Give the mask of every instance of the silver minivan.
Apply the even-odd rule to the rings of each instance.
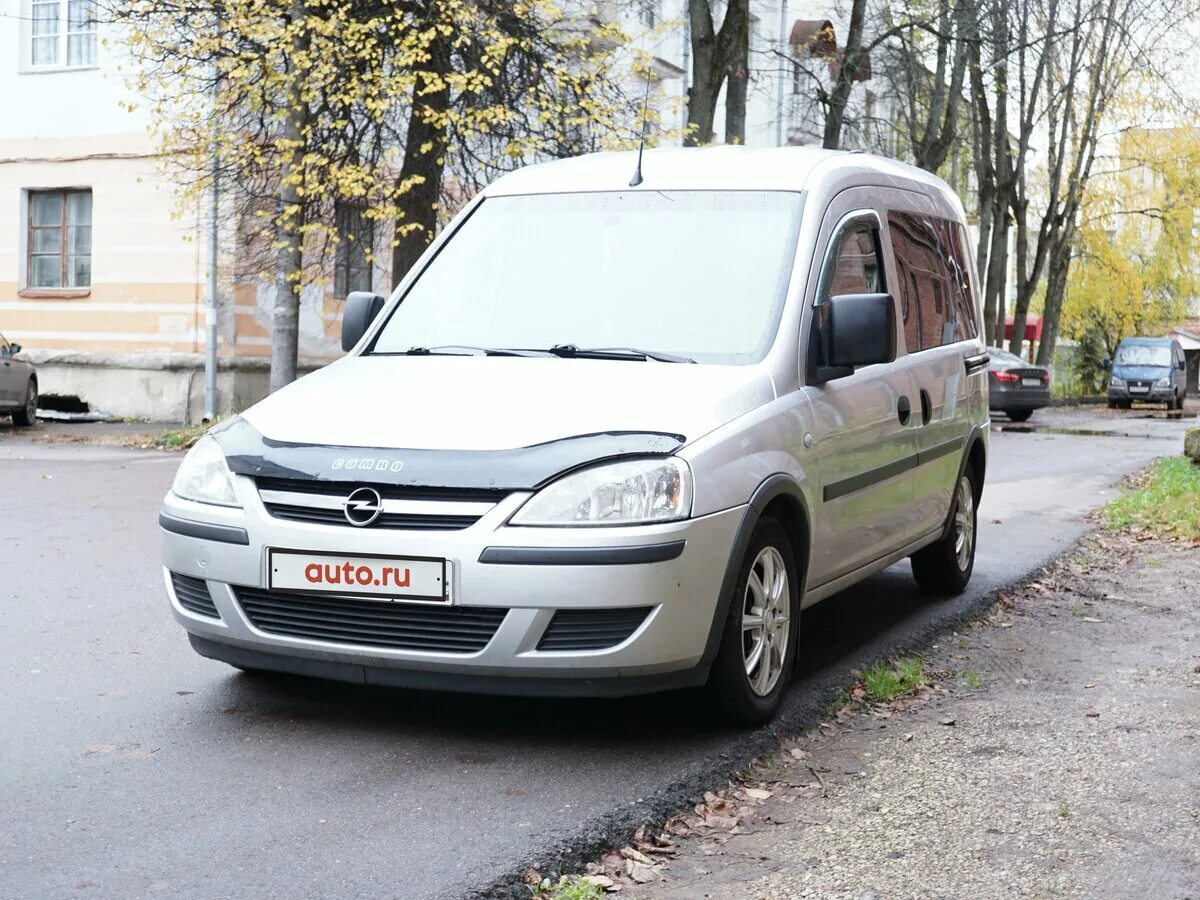
[[[796,661],[801,610],[906,557],[919,584],[936,593],[962,592],[971,575],[988,440],[987,358],[963,208],[949,186],[927,172],[868,155],[807,148],[648,150],[637,186],[632,153],[601,154],[529,167],[497,180],[459,214],[389,298],[360,292],[347,298],[342,323],[346,356],[216,427],[189,452],[161,509],[164,575],[171,608],[199,654],[248,670],[274,670],[364,683],[483,692],[610,696],[707,684],[719,709],[738,723],[764,721],[777,710]]]

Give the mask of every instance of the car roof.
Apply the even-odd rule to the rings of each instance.
[[[1166,337],[1140,337],[1128,337],[1121,340],[1120,344],[1144,344],[1148,345],[1171,344],[1176,342],[1174,338]]]
[[[637,165],[637,151],[602,152],[527,166],[502,177],[483,191],[485,196],[637,190],[750,190],[805,191],[844,179],[860,184],[919,186],[953,197],[953,193],[946,183],[931,173],[897,161],[855,151],[836,151],[810,147],[747,148],[738,145],[697,148],[647,148],[642,161],[643,181],[636,187],[629,186]]]

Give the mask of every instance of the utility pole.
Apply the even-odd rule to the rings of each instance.
[[[780,0],[779,31],[779,63],[777,77],[776,119],[776,146],[783,146],[785,142],[784,114],[785,100],[785,85],[787,78],[787,66],[789,46],[789,35],[787,27],[787,0]]]

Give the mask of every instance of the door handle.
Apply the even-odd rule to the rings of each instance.
[[[964,367],[967,375],[970,375],[979,370],[986,368],[989,362],[989,353],[985,351],[981,354],[964,357]]]
[[[932,400],[930,394],[922,387],[919,394],[921,406],[921,425],[928,425],[932,417]]]
[[[901,425],[906,426],[910,420],[911,414],[911,405],[907,396],[901,395],[898,400],[897,407],[898,418]]]

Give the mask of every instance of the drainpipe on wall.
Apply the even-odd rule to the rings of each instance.
[[[789,36],[787,29],[787,0],[780,0],[779,35],[779,64],[777,76],[776,120],[776,146],[784,146],[784,124],[785,84],[787,77],[787,71],[786,67]]]
[[[204,418],[211,422],[216,417],[217,405],[218,281],[219,211],[219,179],[217,107],[219,86],[219,78],[214,77],[213,92],[211,166],[211,207],[209,228],[208,269],[206,300],[205,391]]]

